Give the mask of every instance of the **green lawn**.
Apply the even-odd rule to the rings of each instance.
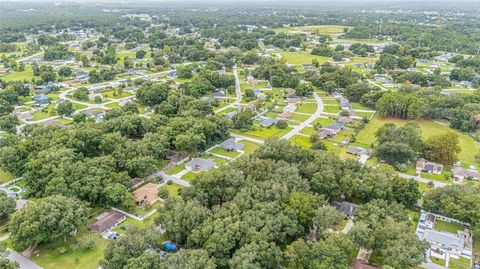
[[[350,103],[352,104],[352,109],[365,110],[376,110],[369,107],[362,104],[355,102]]]
[[[300,132],[301,134],[310,135],[316,134],[318,132],[312,127],[307,127],[303,128]]]
[[[296,112],[312,114],[316,112],[317,106],[317,104],[315,103],[303,103],[298,106]]]
[[[461,225],[454,223],[444,221],[440,220],[436,220],[434,228],[435,229],[439,231],[444,231],[456,234],[459,230],[463,231],[464,229],[463,225]]]
[[[254,142],[246,140],[241,140],[237,142],[240,142],[244,144],[243,152],[244,150],[245,154],[250,154],[254,152],[254,151],[260,147],[260,145]]]
[[[331,35],[336,34],[343,33],[344,29],[347,26],[337,25],[311,25],[309,26],[303,26],[285,27],[277,29],[278,31],[283,32],[300,32],[309,34],[309,33],[313,32],[324,35]]]
[[[310,118],[310,116],[301,114],[293,113],[291,117],[290,118],[291,120],[295,120],[301,122],[303,122]]]
[[[36,121],[48,118],[56,115],[57,114],[52,112],[52,113],[41,111],[43,110],[39,110],[35,112],[34,111],[33,117],[33,121]]]
[[[179,190],[183,187],[177,184],[167,184],[161,187],[167,189],[170,197],[180,196],[179,195]]]
[[[416,121],[422,130],[422,137],[425,139],[433,135],[441,134],[451,130],[458,134],[460,143],[461,151],[458,157],[464,166],[471,165],[479,165],[474,156],[480,151],[480,143],[475,141],[473,138],[466,134],[457,131],[448,127],[425,120],[418,120]],[[376,115],[357,135],[355,144],[363,147],[370,148],[375,141],[374,133],[382,126],[386,123],[390,122],[400,126],[402,126],[408,122],[407,120],[393,119],[389,118],[387,119],[383,119]]]
[[[107,107],[112,108],[121,108],[120,104],[118,102],[114,102],[112,103],[106,104]]]
[[[31,78],[40,79],[40,76],[35,76],[33,75],[33,71],[30,65],[26,65],[25,67],[25,71],[17,72],[19,71],[12,71],[5,75],[0,76],[0,80],[1,79],[5,81],[19,80],[23,81],[24,80],[30,81],[33,79]]]
[[[58,118],[54,120],[61,123],[62,123],[66,125],[73,123],[73,121],[69,119],[63,118]]]
[[[62,269],[66,268],[73,269],[94,269],[98,268],[100,262],[103,258],[103,253],[107,246],[108,241],[97,234],[87,235],[91,232],[85,231],[73,237],[68,239],[66,243],[57,243],[39,247],[37,249],[39,255],[32,255],[31,259],[36,263],[47,269]],[[85,236],[92,236],[95,241],[94,247],[88,250],[75,250],[75,246],[77,245],[77,238],[83,237]],[[64,247],[67,251],[63,254],[59,254],[59,250]]]
[[[325,104],[329,104],[338,105],[339,103],[339,101],[335,99],[322,99],[322,102]]]
[[[294,128],[288,127],[284,129],[279,129],[278,127],[274,126],[268,127],[254,126],[254,130],[241,133],[240,134],[253,137],[254,138],[260,139],[264,140],[271,137],[281,137]]]
[[[341,111],[341,110],[340,106],[324,106],[323,112],[328,113],[337,113]]]
[[[310,54],[310,52],[306,51],[301,51],[299,52],[282,52],[281,55],[286,61],[287,63],[292,64],[312,64],[313,59],[316,59],[321,63],[327,62],[329,58],[327,57],[319,56]]]
[[[83,109],[89,107],[86,105],[75,103],[73,103],[73,106],[74,110],[78,110]]]
[[[312,144],[311,143],[309,137],[302,136],[298,135],[296,135],[289,139],[290,143],[291,141],[294,145],[295,144],[299,145],[303,147],[310,148]]]
[[[166,174],[171,175],[177,174],[178,173],[184,170],[184,166],[183,164],[179,164],[179,165],[174,166],[168,170],[167,169]]]
[[[119,99],[127,97],[132,96],[132,94],[124,91],[119,93],[119,92],[115,90],[110,90],[112,91],[107,91],[102,93],[103,97],[113,99]]]
[[[449,263],[449,268],[456,269],[470,269],[470,259],[460,256],[459,259],[450,258]]]
[[[376,113],[372,112],[356,112],[356,114],[357,116],[369,119]]]
[[[204,171],[202,171],[198,173],[195,173],[191,171],[189,171],[189,172],[182,176],[181,178],[187,181],[191,181],[195,179],[197,176],[202,174],[206,172]]]
[[[431,261],[436,264],[443,266],[445,266],[445,260],[434,257],[430,257]]]
[[[319,123],[324,127],[332,124],[336,122],[335,120],[328,118],[318,118],[312,123],[314,124]]]
[[[217,147],[212,150],[211,151],[211,152],[219,155],[228,157],[233,158],[234,158],[241,154],[240,152],[234,151],[228,151],[220,147]]]

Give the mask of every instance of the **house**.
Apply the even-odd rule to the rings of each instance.
[[[345,123],[343,124],[348,123],[349,123],[353,122],[353,118],[352,118],[348,116],[338,116],[338,122]]]
[[[216,89],[214,93],[213,94],[214,98],[218,98],[225,97],[226,93],[226,89],[222,87],[223,88],[220,88]]]
[[[292,113],[290,112],[284,112],[278,115],[278,119],[283,120],[287,120],[291,117]]]
[[[255,88],[254,87],[253,92],[257,99],[264,99],[262,100],[266,99],[267,96],[263,93],[261,89],[257,88]]]
[[[324,139],[328,137],[336,135],[337,134],[327,129],[320,129],[317,134],[318,134],[318,135],[320,139]]]
[[[194,158],[191,161],[185,165],[185,168],[189,170],[194,172],[207,171],[215,167],[215,163],[213,159],[209,158],[210,159]]]
[[[372,152],[366,149],[360,147],[354,146],[348,146],[347,149],[347,153],[348,153],[359,156],[365,155],[367,156],[371,156],[372,154]]]
[[[45,107],[49,105],[51,101],[49,97],[43,94],[39,95],[38,95],[32,98],[34,102],[34,105],[38,107]]]
[[[144,205],[149,206],[153,204],[158,201],[159,197],[158,196],[158,186],[152,183],[148,183],[132,192],[135,201],[137,205]]]
[[[341,100],[340,101],[340,105],[341,109],[345,110],[349,110],[352,109],[352,106],[347,99],[343,99]]]
[[[348,202],[342,201],[344,202],[333,202],[332,205],[339,211],[343,213],[348,217],[350,218],[353,217],[354,214],[358,206],[358,205]]]
[[[468,259],[470,261],[472,257],[472,246],[473,240],[470,231],[470,225],[454,219],[440,215],[428,212],[422,210],[420,216],[416,230],[417,237],[422,241],[426,241],[430,244],[429,255],[433,257],[445,260],[458,259],[461,257]],[[437,226],[441,221],[442,227],[449,223],[451,228],[455,228],[456,232],[443,230],[444,228],[437,228]]]
[[[2,191],[6,193],[8,197],[15,198],[17,197],[17,193],[9,189],[2,186],[0,186],[0,191]]]
[[[111,210],[112,211],[106,212],[97,217],[95,222],[89,226],[89,228],[98,232],[101,234],[111,229],[112,229],[120,223],[126,220],[126,216],[123,214],[119,212]]]
[[[418,171],[432,173],[437,174],[441,174],[443,170],[443,166],[444,165],[433,162],[431,162],[423,158],[419,158],[416,163],[416,170]]]
[[[95,118],[95,121],[98,122],[102,120],[105,115],[105,112],[101,110],[88,109],[80,112],[82,114],[86,115],[87,117],[91,117]]]
[[[351,262],[350,267],[350,268],[355,269],[378,269],[378,267],[370,264],[366,261],[359,259],[355,259]]]
[[[261,126],[266,127],[270,127],[274,125],[277,121],[277,120],[272,118],[266,117],[262,119]]]
[[[331,131],[335,133],[336,134],[340,131],[344,129],[345,129],[344,124],[340,122],[337,122],[335,123],[323,128],[324,129],[326,129]]]
[[[219,145],[222,148],[228,151],[235,151],[242,150],[244,146],[244,144],[239,142],[236,142],[234,138],[230,138],[226,140]]]
[[[464,179],[469,179],[480,180],[480,172],[477,171],[473,169],[470,169],[464,168],[460,166],[455,166],[452,170],[453,175],[455,179],[456,180],[460,181]]]
[[[289,103],[284,107],[282,108],[283,112],[285,112],[294,113],[297,109],[297,105],[296,107],[295,103]]]
[[[235,111],[231,111],[231,112],[226,113],[223,115],[229,119],[231,119],[239,112]]]

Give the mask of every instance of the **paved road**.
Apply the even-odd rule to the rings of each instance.
[[[29,259],[19,253],[14,251],[10,249],[7,250],[11,253],[9,253],[9,259],[12,260],[16,261],[20,265],[20,269],[41,269],[43,268],[39,266],[33,262]]]
[[[239,79],[238,74],[237,66],[234,66],[233,69],[233,73],[235,80],[236,98],[236,100],[232,103],[224,107],[215,110],[215,113],[218,113],[227,110],[227,109],[236,107],[241,102],[242,98],[240,83]]]
[[[324,107],[324,105],[321,99],[318,95],[318,94],[314,92],[312,96],[316,99],[317,107],[316,112],[305,121],[283,136],[282,138],[287,140],[297,134],[303,129],[308,126],[319,117],[320,117],[323,111]]]
[[[414,176],[402,173],[398,173],[399,176],[403,178],[412,179],[413,179],[419,182],[426,183],[433,182],[435,188],[443,187],[449,185],[448,183],[441,182],[428,179],[423,178],[419,176]]]
[[[446,269],[448,268],[437,264],[431,263],[422,263],[421,266],[422,268],[429,269]]]

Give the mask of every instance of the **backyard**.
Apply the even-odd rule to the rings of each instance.
[[[306,51],[303,51],[299,52],[282,52],[281,55],[286,61],[286,63],[299,65],[300,64],[312,64],[312,61],[315,59],[319,61],[321,63],[327,62],[329,58],[328,57],[320,56],[313,55]]]
[[[440,220],[436,220],[434,228],[439,231],[444,231],[456,234],[459,230],[463,231],[464,229],[463,225],[458,224],[450,222],[448,222]]]

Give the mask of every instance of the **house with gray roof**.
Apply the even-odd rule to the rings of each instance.
[[[455,166],[452,170],[454,178],[457,180],[469,179],[470,178],[474,180],[480,180],[480,172],[476,171],[476,170],[464,168],[460,166]]]
[[[348,202],[344,201],[342,202],[333,202],[332,205],[339,211],[343,213],[348,217],[350,218],[353,217],[354,214],[358,206],[358,205]]]
[[[228,151],[237,151],[243,149],[244,145],[244,144],[240,142],[236,142],[234,138],[230,138],[226,140],[219,145],[222,148]]]
[[[213,159],[209,158],[210,159],[194,158],[192,160],[185,165],[185,168],[189,170],[194,172],[207,171],[215,167],[215,163]]]
[[[262,119],[261,126],[266,127],[270,127],[274,125],[277,121],[277,120],[272,118],[266,117]]]

